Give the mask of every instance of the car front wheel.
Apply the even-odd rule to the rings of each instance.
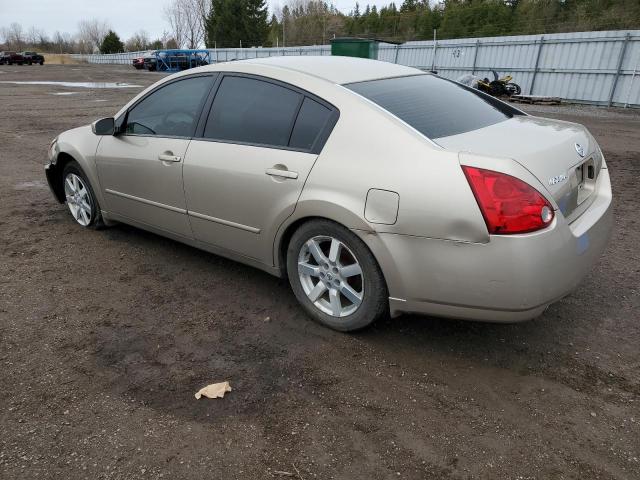
[[[292,235],[287,252],[287,268],[289,280],[296,298],[313,319],[333,329],[341,331],[352,331],[364,328],[388,313],[388,296],[385,281],[375,258],[361,239],[344,227],[328,220],[315,220],[304,224]]]
[[[99,206],[93,191],[84,173],[78,164],[74,160],[65,166],[63,173],[63,185],[66,203],[73,218],[78,224],[84,227],[98,227],[102,225],[101,215]]]

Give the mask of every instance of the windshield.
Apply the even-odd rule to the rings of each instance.
[[[498,123],[523,113],[494,99],[487,97],[472,89],[430,74],[417,75],[347,84],[346,87],[372,101],[399,118],[429,138],[434,139],[463,133]]]

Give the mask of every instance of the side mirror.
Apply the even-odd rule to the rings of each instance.
[[[108,118],[104,118],[96,121],[91,124],[92,130],[95,135],[113,135],[115,132],[115,125],[114,118],[110,117]]]

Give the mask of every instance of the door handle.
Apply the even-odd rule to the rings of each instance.
[[[298,173],[293,171],[277,169],[278,168],[270,168],[265,171],[266,174],[270,176],[281,177],[291,179],[297,179],[298,177]]]
[[[162,154],[158,155],[158,160],[165,162],[179,162],[181,161],[181,157],[179,156],[167,154]]]

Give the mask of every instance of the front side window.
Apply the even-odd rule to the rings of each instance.
[[[222,81],[216,94],[205,128],[204,137],[210,139],[233,142],[282,147],[288,147],[292,127],[302,98],[301,94],[279,85],[252,78],[229,76],[225,76]]]
[[[204,76],[176,81],[153,92],[132,108],[127,115],[126,134],[151,135],[169,137],[190,137],[194,135],[202,104],[211,87],[212,77]]]
[[[433,75],[425,74],[347,84],[345,86],[377,104],[417,130],[428,138],[433,139],[464,133],[504,121],[519,113],[517,110],[490,100],[471,90]]]

